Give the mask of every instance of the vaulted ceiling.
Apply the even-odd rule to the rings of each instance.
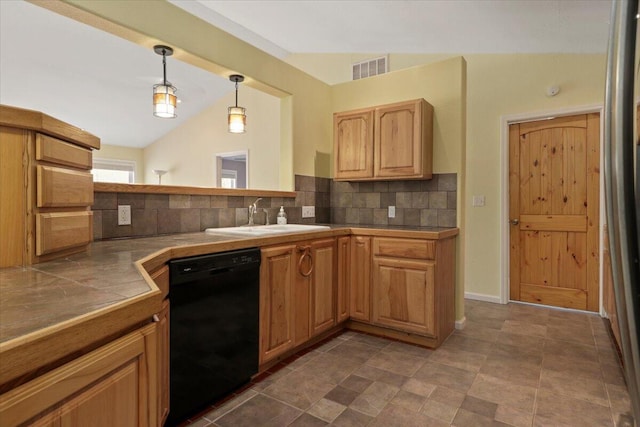
[[[601,53],[605,51],[607,42],[610,0],[372,0],[341,1],[329,0],[196,1],[171,0],[173,4],[281,59],[297,53]],[[157,119],[151,115],[151,87],[161,79],[161,58],[152,51],[24,1],[0,1],[0,103],[39,110],[85,129],[101,137],[104,144],[144,147],[233,90],[233,85],[226,79],[170,58],[167,65],[168,80],[179,88],[179,118],[172,120]]]

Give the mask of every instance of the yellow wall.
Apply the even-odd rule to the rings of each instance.
[[[458,189],[457,224],[464,224],[465,211],[463,203],[465,191],[465,126],[466,94],[466,63],[462,57],[456,57],[448,60],[397,71],[375,77],[339,84],[332,87],[332,110],[338,112],[418,98],[424,98],[434,106],[434,154],[433,163],[434,173],[458,173]],[[463,316],[464,275],[462,269],[457,271],[456,304],[456,311],[458,320]],[[461,225],[457,248],[457,265],[464,265],[465,230]]]
[[[284,61],[308,73],[314,77],[328,84],[333,85],[352,80],[352,71],[351,64],[387,55],[384,53],[370,53],[366,54],[350,53],[314,53],[312,54],[292,54],[283,59]],[[452,54],[388,54],[388,66],[390,71],[398,70],[414,66],[440,61],[452,57]]]
[[[603,103],[605,70],[605,55],[467,55],[468,64],[467,177],[467,248],[465,271],[467,292],[495,297],[499,296],[501,279],[500,268],[501,230],[500,215],[502,209],[501,196],[501,181],[500,116],[540,112]],[[472,195],[486,195],[486,207],[471,207]],[[545,91],[549,85],[560,85],[561,91],[557,96],[550,98],[546,96]]]
[[[282,190],[293,190],[293,174],[314,175],[329,178],[332,137],[332,126],[330,106],[330,87],[296,68],[214,27],[165,1],[141,1],[129,2],[78,0],[50,1],[34,0],[37,4],[92,26],[109,32],[151,49],[155,44],[165,44],[175,48],[173,57],[225,77],[237,73],[244,75],[246,79],[243,85],[259,89],[285,100],[281,103],[282,123],[289,124],[291,131],[281,131],[281,179],[280,185]]]
[[[248,87],[241,87],[240,92],[241,105],[247,109],[247,132],[243,134],[229,134],[227,124],[227,107],[235,103],[235,93],[232,92],[182,125],[162,137],[144,149],[144,160],[146,167],[146,183],[157,183],[157,177],[152,173],[152,169],[161,169],[170,171],[162,178],[162,184],[197,186],[215,186],[214,165],[215,154],[245,150],[249,150],[249,188],[279,190],[280,184],[280,99]]]
[[[143,149],[101,144],[101,147],[99,151],[94,151],[93,156],[94,159],[104,159],[127,160],[135,162],[134,178],[136,183],[145,183],[144,177],[145,171],[145,167]]]

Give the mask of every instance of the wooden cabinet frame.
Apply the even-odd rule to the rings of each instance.
[[[433,107],[422,98],[364,109],[334,113],[334,179],[352,181],[408,179],[430,179],[432,175],[433,139]]]

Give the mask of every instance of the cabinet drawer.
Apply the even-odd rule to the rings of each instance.
[[[435,250],[436,242],[429,240],[403,239],[401,238],[374,238],[373,243],[373,253],[377,256],[384,256],[400,258],[427,259],[435,259]]]
[[[92,239],[92,217],[93,213],[90,211],[83,211],[81,212],[47,213],[36,215],[36,255],[38,256],[49,253],[90,243]]]
[[[37,207],[59,207],[82,206],[88,206],[92,205],[94,201],[93,184],[93,178],[90,173],[61,168],[39,165],[37,168]]]
[[[37,134],[36,141],[36,160],[46,161],[76,168],[88,170],[92,169],[92,154],[91,150],[41,134]]]

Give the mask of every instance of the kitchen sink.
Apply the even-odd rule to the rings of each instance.
[[[215,234],[221,233],[230,234],[235,234],[247,236],[264,236],[280,234],[326,230],[330,228],[329,226],[300,224],[285,224],[283,225],[276,224],[272,225],[244,226],[235,227],[215,228],[209,228],[205,230],[205,232]]]

